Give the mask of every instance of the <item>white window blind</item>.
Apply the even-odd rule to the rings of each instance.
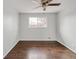
[[[47,27],[47,18],[45,17],[29,17],[29,28],[43,28]]]

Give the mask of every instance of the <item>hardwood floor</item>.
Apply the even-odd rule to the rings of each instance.
[[[10,52],[4,59],[76,59],[76,54],[71,51],[59,43],[55,41],[50,42],[52,41],[20,41]]]

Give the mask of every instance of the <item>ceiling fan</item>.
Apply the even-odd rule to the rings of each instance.
[[[40,0],[40,2],[36,0],[33,0],[33,2],[38,3],[41,5],[35,8],[37,8],[42,7],[44,12],[45,10],[46,12],[46,7],[51,6],[58,6],[62,3],[49,3],[54,0]]]

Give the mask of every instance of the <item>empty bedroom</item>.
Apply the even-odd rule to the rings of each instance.
[[[76,0],[3,0],[3,59],[76,59]]]

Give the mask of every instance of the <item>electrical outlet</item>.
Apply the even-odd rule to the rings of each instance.
[[[48,39],[51,39],[51,37],[48,37]]]

